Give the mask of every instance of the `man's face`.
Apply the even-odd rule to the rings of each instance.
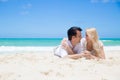
[[[77,30],[77,35],[75,36],[75,40],[76,44],[79,43],[82,37],[81,34],[81,32]]]

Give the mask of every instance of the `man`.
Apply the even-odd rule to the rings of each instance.
[[[84,41],[86,39],[82,38],[81,33],[82,29],[78,27],[74,26],[75,27],[72,27],[67,31],[68,39],[63,40],[61,45],[57,47],[54,51],[54,54],[60,57],[67,57],[71,58],[76,59],[83,56],[82,52],[86,49],[85,48],[84,44],[85,46]]]

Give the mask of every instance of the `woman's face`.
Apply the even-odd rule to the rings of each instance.
[[[90,41],[90,37],[86,32],[86,40],[89,41]]]

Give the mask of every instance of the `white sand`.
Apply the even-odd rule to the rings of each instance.
[[[94,60],[86,60],[83,58],[76,60],[74,60],[66,58],[59,58],[53,55],[53,48],[45,48],[40,50],[42,51],[35,51],[37,52],[32,51],[28,52],[20,52],[13,54],[9,51],[13,49],[13,48],[9,50],[8,51],[10,54],[0,54],[0,80],[120,80],[120,48],[119,46],[117,47],[105,47],[106,60],[102,60],[98,61]],[[4,46],[1,50],[3,50],[4,53],[5,51]],[[19,50],[18,48],[15,49]],[[39,49],[34,49],[37,50]]]

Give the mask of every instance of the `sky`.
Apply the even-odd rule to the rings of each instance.
[[[120,38],[120,0],[0,0],[0,38],[59,38],[66,37],[67,35],[67,31],[70,27],[75,26],[81,27],[83,29],[82,33],[84,38],[85,33],[85,29],[88,28],[93,27],[97,29],[99,37],[102,38]]]

